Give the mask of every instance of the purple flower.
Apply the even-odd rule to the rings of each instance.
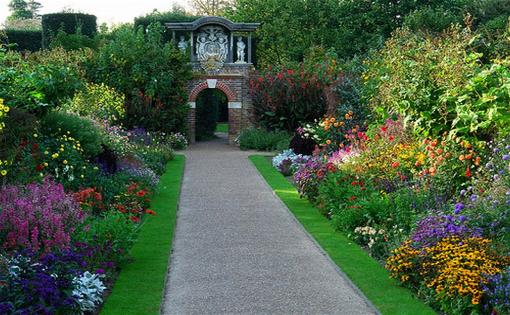
[[[506,154],[502,156],[502,159],[505,160],[505,161],[510,159],[510,155]]]
[[[65,192],[63,186],[47,178],[41,184],[35,183],[24,186],[6,186],[0,189],[0,231],[7,231],[0,234],[0,243],[7,249],[28,248],[35,252],[43,251],[48,252],[55,249],[65,249],[69,248],[71,236],[77,226],[85,219],[85,215],[72,195]]]
[[[479,230],[474,230],[467,226],[467,219],[465,216],[437,214],[439,215],[434,215],[428,216],[419,221],[416,228],[411,236],[412,239],[416,248],[420,248],[433,246],[439,241],[444,238],[453,236],[464,237],[480,236],[481,234]]]
[[[457,214],[458,214],[465,208],[464,204],[459,202],[459,203],[456,204],[455,207],[454,213]]]

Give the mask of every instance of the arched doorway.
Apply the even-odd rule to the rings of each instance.
[[[198,95],[196,99],[195,137],[196,141],[205,141],[220,137],[226,139],[228,138],[228,99],[224,92],[219,89],[213,88],[208,88],[201,91]]]

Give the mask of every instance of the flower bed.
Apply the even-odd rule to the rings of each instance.
[[[164,76],[168,76],[169,67],[181,72],[175,84],[152,88],[143,95],[155,101],[142,107],[147,112],[159,112],[150,122],[143,120],[148,116],[133,113],[134,104],[140,93],[123,94],[123,90],[144,89],[140,80],[137,87],[131,86],[127,79],[114,85],[98,78],[91,82],[91,78],[102,70],[97,67],[99,51],[79,50],[69,52],[59,48],[30,54],[12,52],[0,47],[0,314],[69,314],[94,313],[98,311],[121,270],[131,258],[129,253],[141,226],[151,217],[159,218],[157,212],[150,208],[153,196],[169,161],[174,159],[174,149],[185,149],[188,139],[177,129],[183,124],[186,110],[183,94],[188,73],[181,56],[155,38],[152,47],[142,44],[144,51],[153,51],[159,56],[172,55],[175,60],[165,65],[159,63],[151,75],[159,76],[167,65]],[[124,27],[122,39],[114,34],[104,45],[122,42],[136,37],[142,40],[144,35]],[[149,125],[151,130],[135,127]],[[154,36],[161,32],[155,29]]]
[[[301,195],[311,200],[330,221],[335,228],[366,249],[369,254],[386,266],[391,276],[413,290],[436,309],[449,314],[503,314],[508,312],[508,273],[510,265],[510,224],[509,198],[510,186],[508,167],[510,143],[505,137],[486,143],[445,136],[438,138],[417,137],[400,119],[389,119],[383,124],[362,128],[358,126],[345,127],[352,117],[348,114],[341,117],[327,117],[318,122],[304,126],[306,136],[315,138],[320,145],[306,163],[293,163],[292,156],[285,152],[275,158],[274,167],[285,174],[292,173],[294,181]]]

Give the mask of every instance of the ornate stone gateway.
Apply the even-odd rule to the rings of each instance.
[[[250,126],[250,112],[252,103],[249,91],[249,82],[251,73],[254,69],[252,61],[252,33],[261,24],[257,23],[234,23],[226,19],[218,17],[204,17],[189,23],[167,23],[166,27],[172,31],[174,43],[180,50],[189,55],[194,74],[194,78],[189,82],[189,103],[190,107],[189,122],[189,132],[191,140],[195,140],[195,118],[196,98],[201,91],[208,88],[215,88],[220,90],[227,96],[229,116],[229,142],[233,143],[242,129]]]

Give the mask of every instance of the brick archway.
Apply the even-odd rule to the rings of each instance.
[[[232,91],[228,85],[221,81],[217,81],[213,84],[207,81],[205,81],[195,86],[191,92],[190,93],[189,98],[189,102],[195,102],[199,94],[204,90],[210,88],[215,88],[221,90],[227,97],[228,102],[234,102],[238,99],[237,98],[236,94]]]
[[[251,99],[248,84],[250,77],[251,66],[243,65],[225,65],[222,69],[222,74],[206,75],[196,75],[189,83],[188,89],[189,93],[188,102],[190,108],[188,120],[189,122],[189,138],[193,143],[195,139],[196,111],[196,102],[197,98],[201,92],[207,89],[217,89],[223,92],[227,98],[228,106],[228,118],[229,130],[228,135],[229,143],[234,144],[236,139],[239,135],[241,130],[250,126],[249,112],[251,104]]]

